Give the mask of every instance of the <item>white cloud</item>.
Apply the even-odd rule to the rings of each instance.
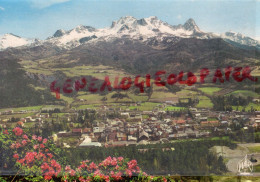
[[[70,1],[71,0],[28,0],[32,7],[35,8],[43,9],[44,8],[49,7],[55,4],[58,4]]]
[[[181,19],[182,17],[183,16],[179,14],[177,17],[177,19]]]
[[[6,9],[0,6],[0,10],[3,11]]]
[[[255,38],[254,36],[254,39],[259,41],[260,43],[260,36],[256,36]]]

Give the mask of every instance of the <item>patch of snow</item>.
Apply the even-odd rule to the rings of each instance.
[[[20,37],[12,34],[5,34],[1,36],[0,37],[0,49],[5,49],[11,47],[17,47],[26,45],[32,43],[32,40],[27,39],[23,38]]]

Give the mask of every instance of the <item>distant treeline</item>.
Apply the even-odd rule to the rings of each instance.
[[[232,106],[246,106],[251,102],[253,98],[248,96],[249,97],[244,97],[238,96],[238,97],[231,95],[227,95],[229,96],[218,96],[212,97],[212,101],[214,105],[213,108],[214,110],[221,111],[233,111]]]
[[[41,110],[41,113],[51,113],[49,114],[54,113],[59,113],[62,111],[58,108],[54,108],[56,109],[45,110]]]

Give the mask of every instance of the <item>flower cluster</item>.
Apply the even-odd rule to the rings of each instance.
[[[42,173],[44,176],[45,180],[49,180],[52,179],[53,176],[57,177],[60,174],[61,170],[61,166],[56,160],[52,159],[49,165],[47,162],[44,162],[41,166]]]
[[[66,172],[71,176],[75,176],[76,172],[75,170],[71,169],[71,167],[70,166],[66,166],[65,169]]]
[[[143,176],[147,176],[147,174],[146,173],[142,174],[136,160],[132,160],[128,162],[122,157],[118,157],[118,158],[109,156],[103,161],[97,165],[92,162],[91,164],[88,160],[82,162],[78,169],[81,173],[80,173],[81,175],[83,170],[87,170],[89,174],[89,172],[93,172],[93,176],[94,178],[99,177],[101,180],[108,181],[110,180],[110,178],[116,181],[125,179],[126,178],[130,178],[134,176],[138,176],[142,175]],[[84,179],[82,176],[78,179],[82,182],[89,181],[89,178]]]
[[[14,134],[17,136],[21,136],[23,134],[23,130],[21,128],[17,127],[13,129]]]
[[[140,169],[138,165],[137,166],[137,161],[136,160],[132,160],[127,163],[128,167],[128,175],[131,176],[132,176],[132,173],[138,174],[140,171]]]
[[[107,182],[111,180],[116,181],[126,180],[131,178],[140,176],[147,177],[147,173],[142,173],[135,159],[130,161],[126,160],[122,157],[108,157],[104,160],[98,164],[87,160],[82,161],[80,165],[76,169],[72,169],[69,165],[62,167],[60,163],[55,158],[56,155],[49,150],[48,145],[48,140],[39,136],[33,135],[31,137],[25,134],[22,128],[16,127],[9,133],[7,129],[3,131],[3,135],[10,135],[12,139],[15,138],[10,147],[13,151],[12,155],[17,164],[23,171],[33,175],[37,174],[41,174],[45,180],[50,180],[62,176],[62,180],[67,181],[75,180],[80,182],[95,181],[105,181]]]
[[[54,159],[53,158],[53,154],[49,152],[49,150],[47,147],[48,143],[48,139],[44,138],[40,136],[33,135],[31,138],[25,134],[23,134],[23,129],[18,127],[17,127],[12,130],[14,135],[16,139],[10,146],[10,148],[13,149],[13,153],[14,151],[13,157],[16,161],[24,170],[28,169],[30,171],[31,167],[38,166],[40,170],[41,174],[43,174],[45,180],[50,180],[53,176],[57,176],[61,173],[62,169],[61,165]],[[8,134],[8,131],[5,131],[4,134]]]

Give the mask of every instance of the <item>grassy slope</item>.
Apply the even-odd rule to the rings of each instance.
[[[217,87],[201,87],[203,88],[198,88],[198,90],[200,90],[205,93],[211,95],[212,95],[216,92],[217,92],[221,90],[221,88]]]
[[[258,98],[259,96],[260,95],[255,92],[248,90],[237,90],[228,94],[229,96],[230,94],[236,96],[241,96],[246,97],[250,96],[251,97]]]
[[[213,106],[213,104],[209,98],[205,96],[199,96],[199,102],[196,106],[196,107],[201,108],[212,108]]]

